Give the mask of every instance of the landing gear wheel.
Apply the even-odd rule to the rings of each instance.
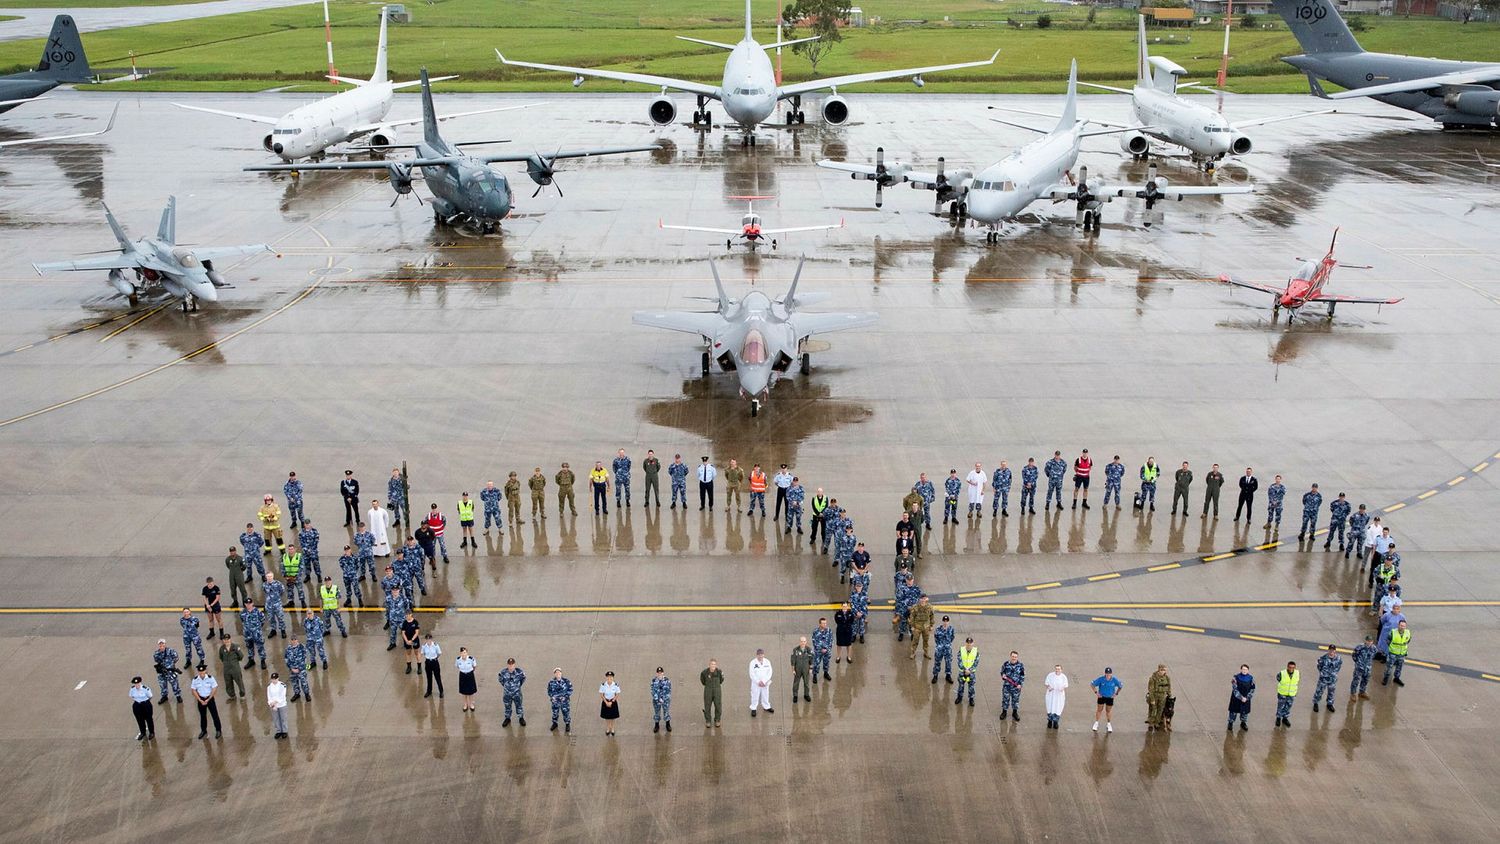
[[[798,110],[796,114],[798,124],[805,124],[806,120],[806,116],[804,111]]]
[[[795,112],[790,112],[790,111],[786,113],[785,120],[785,125],[790,126],[794,124],[796,117]]]
[[[133,292],[128,295],[128,301],[131,307],[136,307],[139,303],[139,297],[137,293]]]
[[[804,352],[801,357],[800,370],[801,374],[805,376],[810,374],[811,370],[810,357],[810,353]]]
[[[726,249],[731,249],[732,247],[732,239],[726,239]]]
[[[701,356],[701,374],[706,377],[710,371],[710,358],[708,352],[704,351]]]
[[[949,217],[958,217],[958,212],[959,204],[956,200],[949,203]]]
[[[958,205],[958,213],[961,218],[968,216],[967,210],[967,206],[966,202],[960,202]]]
[[[760,407],[760,400],[752,400],[750,405],[751,409],[751,416],[754,417],[758,416],[758,414]]]
[[[772,239],[771,244],[773,250],[777,249],[778,245],[776,239]]]

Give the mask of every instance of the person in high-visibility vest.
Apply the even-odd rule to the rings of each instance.
[[[284,552],[281,560],[282,572],[287,594],[286,608],[293,608],[294,598],[303,609],[307,607],[306,593],[302,587],[301,577],[302,561],[302,554],[299,548],[294,544],[287,547]]]
[[[460,548],[466,547],[472,543],[477,550],[477,542],[473,534],[474,522],[474,503],[467,492],[463,492],[457,506],[461,528],[461,538]]]
[[[1141,482],[1141,488],[1134,506],[1138,508],[1144,508],[1148,506],[1148,501],[1150,511],[1154,512],[1155,508],[1154,503],[1157,481],[1160,474],[1160,469],[1154,461],[1154,457],[1148,457],[1147,461],[1140,469],[1139,474]]]
[[[753,465],[752,469],[749,475],[749,486],[750,494],[748,515],[753,515],[757,506],[759,506],[761,517],[765,516],[764,507],[765,495],[767,488],[767,477],[759,463]]]
[[[1296,661],[1287,662],[1287,667],[1276,674],[1277,691],[1276,726],[1290,727],[1289,715],[1297,692],[1300,679]]]
[[[955,705],[960,704],[967,688],[969,706],[973,707],[975,703],[975,686],[978,678],[977,669],[979,662],[979,653],[973,637],[965,638],[965,644],[959,649],[958,660],[958,688],[955,700]]]
[[[343,638],[347,638],[347,631],[340,612],[340,591],[331,576],[325,576],[323,583],[319,587],[319,592],[323,617],[323,625],[326,630],[332,630],[332,624],[336,624]]]
[[[1405,620],[1401,620],[1395,629],[1391,631],[1388,646],[1386,665],[1382,682],[1382,686],[1388,684],[1391,678],[1393,668],[1395,684],[1399,686],[1404,686],[1401,675],[1407,655],[1412,634]]]

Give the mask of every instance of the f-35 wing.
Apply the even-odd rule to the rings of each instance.
[[[721,98],[719,86],[684,80],[645,74],[507,60],[496,48],[496,55],[500,62],[508,66],[524,67],[573,74],[580,77],[594,77],[661,87],[683,91],[717,100]]]
[[[809,336],[859,328],[875,324],[878,320],[878,314],[866,312],[864,313],[821,313],[817,314],[795,313],[788,318],[788,323],[791,324],[798,339],[803,339]]]
[[[1419,91],[1450,86],[1486,85],[1500,80],[1500,64],[1492,64],[1473,69],[1464,70],[1446,74],[1358,88],[1333,94],[1319,93],[1318,95],[1328,99],[1335,100]]]
[[[1285,292],[1284,288],[1277,288],[1253,282],[1244,281],[1236,278],[1228,274],[1220,274],[1219,281],[1236,286],[1254,290],[1277,297],[1282,296]]]
[[[1000,51],[996,50],[989,60],[916,68],[869,72],[821,79],[781,86],[778,90],[778,98],[785,98],[821,90],[868,82],[877,81],[908,76],[919,77],[924,74],[991,65],[995,62]]]
[[[727,323],[717,312],[700,313],[665,311],[636,311],[632,317],[633,324],[699,335],[706,338],[712,338],[716,332]]]

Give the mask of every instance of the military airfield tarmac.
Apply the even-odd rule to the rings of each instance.
[[[876,211],[872,185],[812,166],[819,157],[868,161],[876,150],[926,165],[983,167],[1030,136],[988,120],[990,103],[1052,110],[1058,98],[859,94],[850,126],[767,130],[753,149],[731,133],[649,125],[643,96],[437,96],[440,111],[549,99],[549,106],[446,123],[451,139],[510,137],[515,149],[662,141],[660,152],[566,165],[555,189],[534,198],[521,166],[506,166],[519,206],[499,236],[434,227],[428,208],[394,196],[381,175],[241,173],[264,157],[254,128],[172,108],[170,99],[273,115],[290,107],[276,95],[131,95],[109,135],[3,153],[0,212],[0,671],[14,693],[0,736],[0,841],[115,841],[204,834],[612,841],[865,839],[1291,841],[1375,824],[1388,839],[1479,840],[1495,828],[1500,589],[1490,517],[1500,503],[1500,277],[1494,255],[1500,192],[1500,135],[1438,133],[1425,123],[1345,115],[1261,127],[1255,153],[1222,166],[1219,180],[1256,186],[1254,195],[1163,205],[1149,229],[1139,202],[1114,201],[1097,236],[1074,231],[1071,203],[1040,208],[1051,222],[1016,225],[997,246],[932,214],[931,194],[893,187]],[[449,516],[450,565],[440,565],[419,618],[444,646],[449,697],[425,699],[371,612],[353,613],[349,639],[329,638],[331,670],[312,672],[313,702],[291,706],[291,739],[273,742],[261,670],[246,671],[250,702],[222,703],[224,739],[199,741],[192,702],[157,707],[158,741],[135,743],[126,690],[134,673],[156,688],[149,655],[158,637],[180,649],[177,620],[267,494],[296,469],[330,569],[345,538],[336,483],[352,467],[370,499],[404,460],[418,507],[437,501]],[[791,467],[847,507],[874,556],[871,635],[807,703],[791,701],[787,654],[846,593],[829,561],[757,515],[641,508],[590,517],[580,483],[580,514],[483,534],[477,552],[459,552],[454,501],[511,472],[583,470],[621,449]],[[1079,453],[1127,463],[1126,498],[1144,459],[1197,470],[1190,515],[1171,518],[1166,480],[1155,513],[1100,507],[1038,514],[964,523],[930,533],[916,579],[982,652],[977,707],[960,706],[887,629],[894,519],[915,477]],[[714,256],[728,287],[783,293],[804,253],[803,289],[832,294],[817,310],[876,310],[876,328],[833,335],[807,375],[785,378],[755,419],[727,376],[701,377],[693,338],[631,326],[633,309],[703,307]],[[1358,564],[1295,539],[1301,493],[1312,483],[1383,512],[1399,541],[1413,640],[1404,688],[1373,686],[1371,700],[1347,707],[1347,655],[1335,714],[1310,712],[1318,646],[1353,647],[1373,626]],[[152,232],[168,193],[177,195],[179,241],[270,244],[277,252],[223,267],[234,287],[190,315],[165,298],[130,305],[95,272],[36,277],[29,264],[111,248],[101,200],[135,236]],[[1215,282],[1221,271],[1275,285],[1325,250],[1336,226],[1340,260],[1375,268],[1336,270],[1330,291],[1406,300],[1271,325],[1268,297]],[[746,193],[777,197],[756,205],[770,227],[846,222],[749,255],[713,236],[660,230],[657,221],[736,227]],[[48,104],[8,115],[6,138],[103,126],[106,99],[58,90]],[[1169,665],[1178,704],[1172,733],[1145,731],[1144,681],[1159,662]],[[497,672],[511,655],[527,670],[528,727],[501,729]],[[1223,732],[1230,677],[1244,661],[1260,682],[1249,732]],[[1125,681],[1112,735],[1093,734],[1090,683],[1108,665]],[[1020,723],[998,721],[1001,660],[1014,648],[1029,667]],[[748,718],[746,664],[763,647],[776,667],[772,715]],[[545,680],[560,665],[575,684],[573,734],[549,734]],[[723,729],[702,729],[698,672],[712,656],[727,674]],[[1273,730],[1274,672],[1292,658],[1304,668],[1291,730]],[[1081,162],[1113,181],[1145,177],[1108,136],[1087,143]],[[647,683],[657,664],[675,681],[673,734],[652,734]],[[1041,678],[1058,662],[1073,681],[1060,731],[1044,731]],[[451,661],[461,644],[479,656],[479,712],[460,713]],[[624,687],[618,738],[603,737],[594,692],[607,669]],[[1249,465],[1263,481],[1251,526],[1232,522],[1233,480]],[[1234,97],[1224,105],[1238,119],[1309,107],[1302,97]],[[1200,519],[1201,475],[1216,461],[1229,479],[1220,519]],[[1261,529],[1265,485],[1279,472],[1289,490],[1280,536]],[[1083,114],[1120,120],[1128,106],[1116,96],[1084,99]],[[1174,184],[1205,178],[1182,161],[1160,165]]]

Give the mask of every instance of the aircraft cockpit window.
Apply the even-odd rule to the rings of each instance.
[[[747,333],[741,355],[742,362],[749,364],[761,364],[767,361],[767,353],[764,339],[760,331],[752,330]]]
[[[199,262],[195,255],[188,251],[184,250],[174,250],[173,255],[183,267],[190,268],[199,266]]]
[[[1009,180],[998,183],[997,189],[1001,191],[1011,192],[1016,190],[1016,186],[1014,182]]]

